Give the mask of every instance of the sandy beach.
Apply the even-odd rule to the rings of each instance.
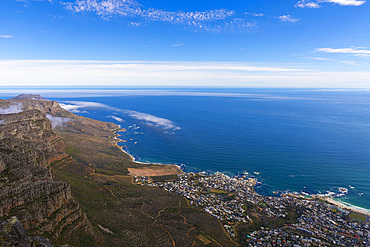
[[[362,214],[363,214],[370,217],[370,211],[369,211],[366,209],[360,207],[354,206],[349,204],[347,205],[334,199],[329,197],[325,197],[324,200],[340,208],[346,209],[348,210]]]

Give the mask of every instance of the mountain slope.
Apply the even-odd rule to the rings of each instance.
[[[220,222],[203,211],[190,207],[185,198],[155,187],[144,187],[133,183],[132,177],[128,175],[128,168],[160,167],[156,165],[136,163],[117,146],[116,131],[120,130],[117,125],[94,120],[75,115],[61,108],[57,102],[41,100],[25,99],[0,102],[0,137],[1,141],[0,152],[0,186],[5,186],[4,194],[0,199],[1,210],[0,222],[16,215],[30,233],[49,237],[53,242],[59,244],[66,243],[78,246],[202,246],[235,246],[225,232]],[[178,172],[174,166],[159,166],[163,169],[168,169]]]

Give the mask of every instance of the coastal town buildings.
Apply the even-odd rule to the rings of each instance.
[[[286,194],[272,197],[262,196],[254,191],[255,179],[237,176],[232,178],[219,172],[211,175],[188,173],[178,174],[178,178],[170,181],[162,181],[147,177],[135,177],[135,182],[144,186],[153,186],[162,188],[167,191],[184,196],[188,200],[190,205],[203,209],[211,215],[219,219],[230,236],[236,238],[242,237],[245,244],[251,246],[370,246],[370,217],[326,203],[322,198],[308,198],[302,195]]]

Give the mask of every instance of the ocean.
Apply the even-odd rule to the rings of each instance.
[[[292,191],[320,194],[331,192],[345,202],[364,208],[370,209],[370,90],[346,90],[298,89],[220,89],[198,88],[194,89],[168,88],[145,89],[95,88],[50,88],[46,89],[34,88],[1,88],[0,98],[5,99],[21,93],[37,93],[48,99],[59,101],[67,109],[77,114],[99,120],[113,122],[128,130],[119,134],[126,142],[119,143],[139,161],[181,165],[185,171],[199,172],[204,171],[211,173],[218,171],[230,175],[247,174],[258,179],[261,183],[256,190],[262,195],[276,195],[272,192]]]

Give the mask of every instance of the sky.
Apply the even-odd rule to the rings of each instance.
[[[79,85],[148,86],[231,87],[261,87],[370,88],[370,4],[365,0],[258,0],[253,1],[243,0],[224,1],[218,0],[76,0],[0,0],[0,86],[72,86]]]

